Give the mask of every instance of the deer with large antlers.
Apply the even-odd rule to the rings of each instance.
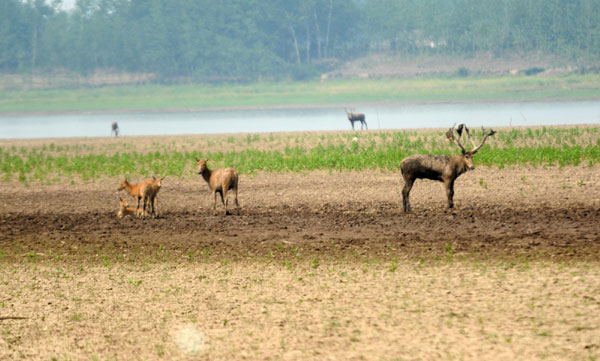
[[[445,187],[448,201],[448,208],[453,208],[454,182],[459,176],[469,170],[474,170],[473,156],[484,144],[488,137],[492,136],[497,132],[492,129],[486,131],[482,126],[483,137],[481,143],[476,147],[471,137],[469,129],[464,124],[460,124],[456,131],[458,138],[454,135],[455,131],[454,126],[445,134],[450,141],[458,145],[461,150],[462,154],[453,156],[441,155],[415,155],[407,157],[401,161],[401,170],[405,184],[402,191],[404,213],[411,211],[409,199],[409,194],[416,179],[428,179],[443,182]],[[462,133],[466,133],[473,146],[472,150],[467,151],[460,141]]]
[[[361,130],[363,129],[363,125],[368,131],[365,114],[361,113],[353,113],[353,109],[351,109],[351,112],[348,112],[345,107],[344,110],[345,111],[350,122],[352,126],[353,131],[354,129],[354,123],[358,121],[361,123]]]

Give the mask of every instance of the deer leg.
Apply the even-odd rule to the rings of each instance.
[[[140,218],[146,218],[146,201],[147,203],[146,197],[143,197],[142,200],[142,204],[143,204],[142,208],[142,212],[140,214]]]
[[[217,195],[217,191],[215,191],[217,190],[213,191],[214,201],[213,211],[216,212],[216,207]]]
[[[158,199],[156,196],[153,200],[153,213],[155,214],[155,218],[159,217],[158,216],[157,207],[158,209]]]
[[[414,183],[415,179],[409,177],[405,177],[405,184],[402,191],[403,201],[403,208],[405,213],[411,212],[411,208],[409,200],[409,195]]]
[[[354,122],[352,121],[350,121],[353,131],[355,129],[354,126]]]
[[[223,192],[222,190],[221,196],[222,202],[225,208],[225,210],[224,214],[226,215],[228,214],[227,209],[228,202],[227,193],[228,188],[227,187],[223,187]]]
[[[150,213],[151,206],[151,203],[152,201],[150,197],[146,196],[144,199],[144,217],[152,215]]]
[[[140,196],[138,197],[137,198],[136,214],[139,219],[140,218],[140,214],[139,210],[140,208],[141,196]]]
[[[448,180],[450,181],[445,181],[446,192],[448,200],[448,208],[453,208],[454,206],[453,200],[454,192],[454,181],[452,180]]]
[[[364,120],[365,129],[368,130],[367,122],[365,121]]]
[[[155,199],[153,196],[150,200],[151,212],[151,216],[152,218],[156,218],[155,211],[155,204],[154,206]]]
[[[239,216],[240,212],[240,209],[238,199],[238,189],[236,184],[236,187],[234,189],[234,196],[236,207],[237,213]]]

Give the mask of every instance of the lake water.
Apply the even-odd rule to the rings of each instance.
[[[117,120],[122,135],[147,135],[268,132],[295,131],[347,130],[352,129],[342,108],[311,108],[256,110],[233,110],[182,112],[39,115],[15,116],[0,116],[0,138],[94,137],[110,136],[112,122]],[[503,103],[449,104],[432,104],[359,107],[355,110],[366,114],[369,129],[446,128],[455,123],[467,123],[470,127],[559,125],[590,124],[600,124],[600,101],[572,101],[570,102],[525,102]],[[360,122],[354,125],[360,130]]]

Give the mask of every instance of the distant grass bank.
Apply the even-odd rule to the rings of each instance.
[[[555,76],[521,76],[445,78],[333,80],[296,83],[261,83],[242,85],[149,85],[25,91],[0,91],[0,113],[66,112],[89,111],[149,111],[247,107],[272,107],[334,104],[339,105],[363,103],[416,103],[439,102],[522,101],[588,99],[600,99],[600,74],[577,75],[576,74]]]
[[[19,146],[12,144],[0,145],[0,181],[51,184],[63,182],[94,181],[107,177],[124,176],[135,177],[157,175],[172,177],[196,177],[195,158],[210,158],[212,167],[232,166],[244,174],[263,172],[302,172],[320,170],[342,171],[376,169],[398,172],[401,159],[411,154],[459,154],[458,146],[447,143],[442,130],[423,131],[403,131],[306,133],[288,134],[284,133],[204,136],[180,136],[138,144],[126,138],[115,138],[71,142],[63,141],[58,146],[52,141]],[[501,168],[509,166],[577,166],[581,164],[592,166],[600,162],[600,127],[585,126],[581,127],[546,127],[511,129],[501,129],[476,156],[476,164]],[[475,140],[481,139],[481,131],[476,131]]]

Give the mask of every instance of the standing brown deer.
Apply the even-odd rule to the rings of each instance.
[[[162,181],[165,178],[163,177],[158,178],[154,177],[150,182],[145,183],[142,187],[140,192],[142,196],[143,200],[143,207],[142,214],[144,218],[148,214],[146,211],[146,206],[148,206],[151,211],[149,214],[152,218],[158,217],[156,209],[158,201],[157,199],[157,195],[162,186]]]
[[[140,207],[140,202],[144,199],[144,195],[142,193],[142,189],[146,187],[154,181],[150,179],[145,180],[137,184],[133,184],[129,183],[125,177],[120,183],[116,191],[117,193],[122,190],[124,190],[134,198],[137,202],[136,211],[136,215],[144,217],[139,213]]]
[[[401,161],[401,170],[405,184],[402,191],[404,213],[411,211],[409,199],[409,194],[416,179],[428,179],[443,182],[445,187],[448,200],[448,207],[453,209],[454,182],[459,176],[469,170],[474,170],[473,156],[484,144],[488,136],[492,136],[497,132],[492,129],[488,132],[482,127],[483,137],[481,143],[477,146],[473,143],[468,128],[462,123],[457,130],[458,138],[454,137],[454,125],[446,134],[451,140],[460,147],[462,154],[453,156],[441,155],[415,155],[407,157]],[[473,146],[473,150],[467,151],[460,141],[463,130],[468,136]]]
[[[358,121],[361,122],[361,130],[363,129],[363,125],[368,130],[366,119],[365,115],[361,113],[353,113],[351,108],[351,112],[348,112],[345,107],[344,110],[345,111],[354,131],[355,127],[354,129],[354,123]]]
[[[227,192],[231,189],[234,193],[234,198],[238,216],[240,213],[238,198],[238,182],[239,178],[237,172],[232,168],[227,168],[214,170],[210,170],[207,166],[208,159],[200,160],[196,158],[198,169],[198,174],[202,175],[203,179],[208,183],[209,187],[213,194],[214,198],[214,211],[216,212],[217,193],[220,194],[222,202],[225,207],[225,215],[228,215],[227,207],[228,203]]]

